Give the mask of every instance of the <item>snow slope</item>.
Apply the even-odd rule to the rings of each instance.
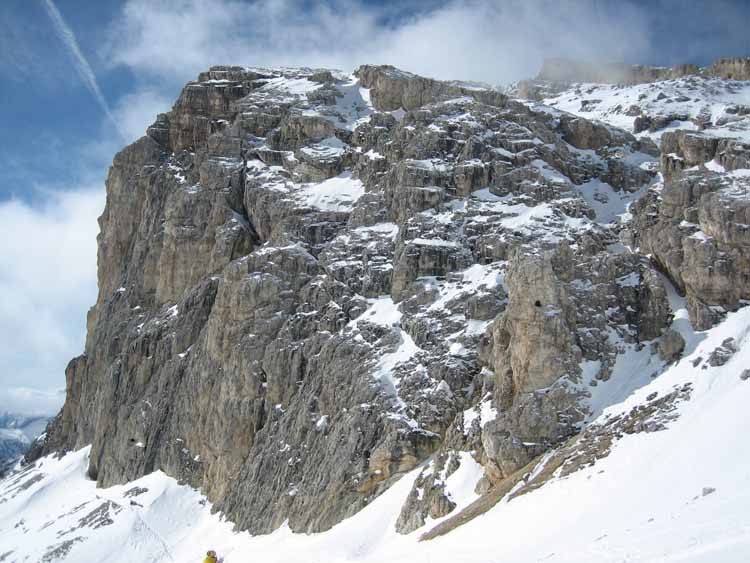
[[[647,130],[637,134],[658,140],[664,132],[679,129],[699,129],[695,122],[703,122],[706,126],[705,132],[713,136],[736,138],[750,143],[750,116],[738,113],[737,108],[750,105],[750,82],[726,80],[696,76],[690,76],[679,79],[627,86],[612,84],[574,84],[571,88],[544,100],[544,104],[590,119],[595,119],[632,132],[636,115],[630,110],[636,105],[644,115],[655,117],[677,116],[667,126],[656,131]]]
[[[364,193],[364,186],[360,180],[352,178],[350,172],[346,172],[316,184],[306,184],[298,195],[299,203],[324,211],[351,211],[353,205]]]
[[[153,562],[198,562],[208,548],[216,549],[227,563],[261,560],[265,563],[399,562],[458,563],[548,561],[676,561],[745,562],[750,552],[750,454],[748,447],[750,380],[740,376],[750,365],[750,307],[744,307],[708,332],[691,334],[686,356],[619,404],[607,408],[594,424],[601,424],[690,384],[690,398],[674,403],[676,417],[662,431],[625,433],[615,441],[608,456],[563,478],[558,472],[542,487],[510,500],[504,499],[482,516],[435,540],[419,542],[419,532],[400,537],[393,528],[401,506],[421,468],[415,469],[363,510],[326,533],[310,535],[295,535],[285,526],[270,535],[255,537],[233,531],[198,493],[157,472],[123,486],[99,489],[85,476],[88,448],[58,459],[49,457],[0,483],[0,561]],[[470,472],[447,478],[449,493],[463,505],[475,498],[472,490],[476,475]],[[730,337],[738,350],[723,366],[709,366],[707,358]],[[679,310],[674,325],[686,330]],[[539,475],[544,461],[528,475]]]

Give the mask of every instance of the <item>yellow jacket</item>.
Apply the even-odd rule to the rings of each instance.
[[[204,563],[218,563],[218,561],[216,557],[212,555],[207,555],[203,562]]]

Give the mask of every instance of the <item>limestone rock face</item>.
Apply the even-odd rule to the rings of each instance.
[[[597,363],[596,380],[609,380],[618,345],[611,337],[612,310],[628,311],[617,329],[624,340],[634,342],[653,339],[669,326],[671,313],[663,286],[650,265],[630,255],[590,256],[574,251],[564,242],[556,247],[545,250],[519,249],[512,258],[506,280],[509,296],[508,305],[490,328],[491,341],[484,351],[484,357],[495,375],[494,400],[499,407],[498,416],[484,427],[482,434],[483,447],[489,459],[490,476],[495,479],[506,477],[548,448],[575,433],[585,417],[581,404],[585,404],[586,387],[583,383],[582,362],[593,361]]]
[[[445,480],[460,467],[460,456],[455,452],[437,454],[427,470],[422,472],[415,482],[414,486],[403,507],[395,527],[400,533],[407,534],[424,526],[427,519],[437,520],[449,514],[457,506],[447,493]]]
[[[510,395],[517,395],[548,387],[555,382],[566,369],[573,369],[580,362],[580,353],[574,349],[575,316],[566,283],[572,280],[572,257],[567,246],[563,244],[555,251],[544,251],[537,254],[520,253],[512,258],[506,281],[509,294],[509,301],[503,315],[493,328],[494,346],[497,350],[493,367],[498,378],[497,385],[510,387]],[[506,373],[511,377],[505,381]]]
[[[654,68],[616,64],[592,64],[560,59],[546,61],[536,79],[522,81],[508,88],[507,93],[510,97],[539,101],[589,120],[596,120],[625,129],[638,136],[640,140],[651,138],[659,144],[661,131],[666,129],[690,136],[692,132],[707,132],[714,138],[723,138],[738,142],[750,140],[750,108],[743,101],[746,97],[750,59],[722,59],[702,69],[692,65],[680,65],[670,68]]]
[[[569,143],[575,147],[581,149],[600,149],[605,146],[613,144],[613,134],[607,127],[601,124],[578,118],[572,118],[564,115],[561,119],[561,126],[563,133],[563,138]]]
[[[702,329],[709,328],[721,318],[723,311],[735,309],[750,296],[748,269],[750,265],[750,242],[748,226],[750,207],[747,196],[750,183],[743,155],[745,145],[733,139],[723,139],[682,131],[663,135],[661,156],[664,183],[635,203],[633,231],[641,251],[652,254],[659,265],[686,295],[692,323]]]
[[[736,80],[750,80],[750,58],[723,58],[713,63],[707,70],[708,74],[722,78]]]
[[[378,66],[364,65],[359,68],[355,74],[360,80],[363,87],[371,89],[372,102],[375,108],[380,111],[391,111],[400,109],[413,110],[438,100],[468,96],[490,105],[503,106],[507,98],[500,93],[485,87],[477,88],[476,84],[456,82],[444,82],[418,76],[387,65]]]
[[[729,58],[719,59],[704,69],[692,64],[682,64],[671,67],[650,67],[639,65],[629,65],[621,63],[592,63],[562,58],[553,58],[545,60],[536,78],[537,81],[560,82],[572,83],[576,82],[614,84],[638,84],[677,79],[693,75],[703,75],[734,80],[750,80],[750,58]]]
[[[666,133],[659,162],[656,145],[622,130],[545,106],[521,103],[490,87],[424,78],[387,66],[363,66],[352,75],[321,69],[261,69],[214,66],[184,88],[171,112],[158,116],[146,135],[116,155],[107,180],[107,199],[98,240],[99,298],[89,314],[85,352],[67,365],[67,401],[32,457],[92,445],[88,474],[102,487],[125,482],[158,469],[201,490],[238,528],[266,534],[287,522],[295,532],[323,532],[367,505],[409,470],[422,471],[401,512],[397,528],[405,534],[461,508],[448,487],[454,475],[474,478],[479,493],[583,429],[617,389],[632,386],[632,375],[617,365],[623,354],[649,354],[654,345],[674,357],[669,279],[685,294],[695,324],[710,325],[721,307],[736,308],[747,295],[749,208],[743,171],[748,156],[742,142]]]
[[[536,80],[576,82],[637,84],[647,82],[672,79],[691,74],[696,74],[700,70],[697,66],[688,64],[680,65],[670,68],[657,68],[619,63],[593,63],[581,62],[563,58],[553,58],[545,60]]]

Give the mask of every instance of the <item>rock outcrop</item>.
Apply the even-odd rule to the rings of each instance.
[[[362,86],[372,91],[372,104],[377,111],[392,111],[402,109],[407,111],[414,110],[438,100],[466,96],[473,98],[485,104],[502,107],[506,104],[507,98],[501,93],[482,84],[455,81],[451,82],[440,81],[412,74],[387,65],[363,65],[355,73]]]
[[[723,58],[716,61],[705,69],[705,73],[711,76],[732,80],[750,80],[750,58]]]
[[[520,81],[507,91],[510,96],[528,100],[540,101],[591,120],[599,120],[631,131],[641,139],[652,138],[658,142],[661,131],[679,129],[705,131],[714,137],[747,141],[750,137],[750,107],[746,104],[750,69],[750,58],[720,59],[708,67],[700,68],[690,65],[680,65],[670,68],[653,68],[615,64],[602,64],[580,63],[563,59],[546,61],[536,79]]]
[[[693,64],[682,64],[671,67],[652,67],[622,63],[580,61],[564,58],[551,58],[545,60],[537,76],[532,80],[524,80],[519,83],[520,96],[541,99],[537,94],[568,87],[572,83],[614,84],[633,85],[672,80],[692,76],[700,76],[713,77],[730,80],[750,80],[750,58],[728,58],[720,59],[708,66],[702,68]]]
[[[696,74],[700,71],[698,66],[690,64],[678,65],[670,68],[662,67],[650,67],[639,65],[630,65],[623,63],[601,63],[577,61],[564,58],[553,58],[545,60],[535,80],[566,82],[582,82],[612,84],[637,84],[679,78],[687,75]]]
[[[710,328],[721,318],[724,311],[737,309],[750,295],[750,200],[747,195],[750,190],[750,146],[733,139],[723,139],[692,132],[678,131],[663,135],[661,160],[664,182],[633,205],[634,221],[628,235],[629,241],[645,253],[651,254],[660,267],[686,295],[691,320],[698,329]]]

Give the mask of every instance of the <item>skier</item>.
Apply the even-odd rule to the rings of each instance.
[[[209,550],[203,562],[204,563],[219,563],[216,553],[214,550]]]

